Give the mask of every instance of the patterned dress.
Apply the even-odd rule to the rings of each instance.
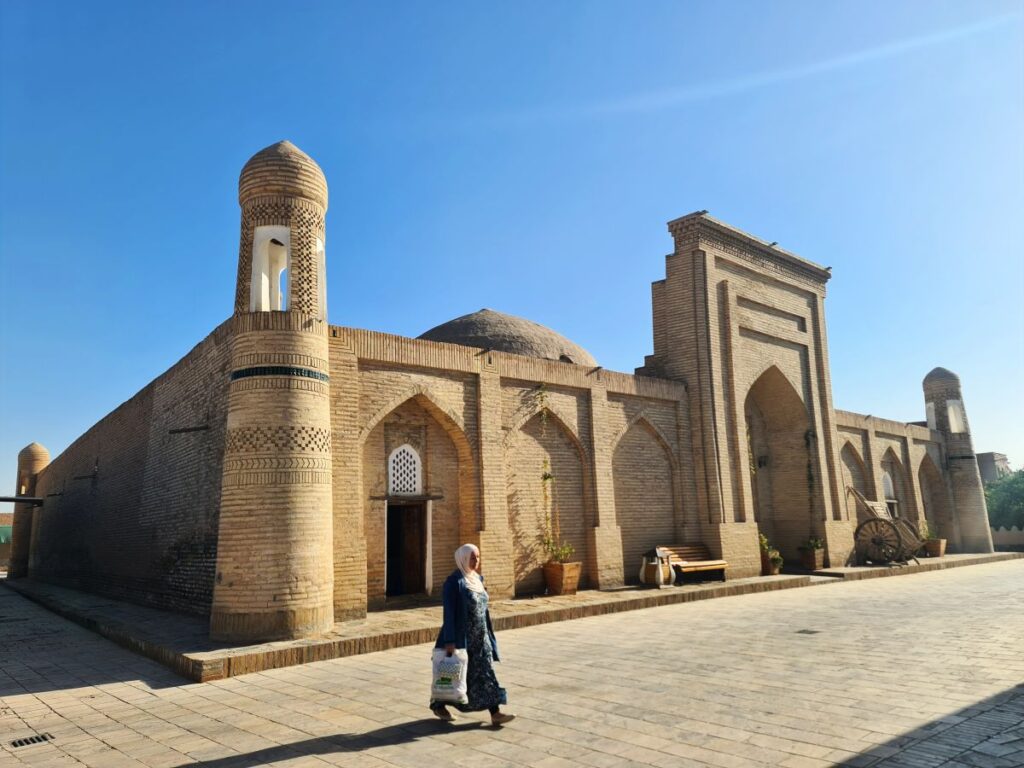
[[[468,591],[467,620],[467,648],[468,660],[467,683],[468,704],[447,704],[463,712],[487,710],[507,703],[506,690],[499,685],[493,667],[493,654],[486,626],[486,614],[488,606],[488,597],[486,592],[478,592]]]

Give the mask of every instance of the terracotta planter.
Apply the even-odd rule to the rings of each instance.
[[[548,562],[543,567],[544,577],[548,595],[569,595],[576,594],[580,577],[582,562],[574,562],[560,563],[556,562]]]
[[[824,549],[801,549],[800,552],[801,565],[803,569],[810,571],[821,570],[824,566]]]
[[[769,562],[768,569],[767,573],[763,575],[779,575],[781,568],[781,566],[773,564]]]
[[[945,553],[947,543],[947,539],[929,539],[924,542],[924,547],[929,557],[942,557]]]
[[[771,565],[769,553],[763,550],[760,550],[761,568],[761,575],[769,575],[771,572],[772,565]]]

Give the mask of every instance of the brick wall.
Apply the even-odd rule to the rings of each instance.
[[[203,614],[209,610],[215,561],[229,353],[226,323],[212,333],[177,364],[86,432],[40,473],[36,493],[47,500],[34,513],[29,575],[38,579],[170,609]]]

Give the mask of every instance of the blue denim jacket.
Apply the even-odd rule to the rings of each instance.
[[[443,586],[443,624],[434,648],[442,648],[449,643],[453,643],[457,649],[465,649],[467,645],[468,599],[469,590],[461,571],[455,570],[446,580]],[[489,609],[485,614],[487,632],[495,661],[499,661],[498,648],[492,625]]]

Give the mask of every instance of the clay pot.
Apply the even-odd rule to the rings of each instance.
[[[569,595],[576,594],[578,587],[581,571],[582,562],[573,562],[561,563],[552,561],[545,564],[543,570],[548,595]]]

